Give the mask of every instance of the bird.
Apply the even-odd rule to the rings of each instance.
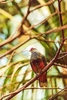
[[[30,63],[32,69],[36,75],[40,74],[45,67],[46,67],[47,63],[45,56],[38,51],[37,49],[32,47],[32,49],[31,47],[29,51],[31,52]],[[43,73],[38,79],[40,88],[41,87],[45,87],[43,86],[47,87],[47,72]]]

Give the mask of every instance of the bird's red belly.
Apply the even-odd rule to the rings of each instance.
[[[32,63],[32,68],[35,73],[40,73],[45,66],[43,62],[44,61],[38,60],[33,60]]]

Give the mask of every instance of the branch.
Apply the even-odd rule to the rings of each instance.
[[[26,15],[23,19],[15,32],[13,33],[14,36],[14,33],[16,33],[18,31],[20,32],[15,36],[12,38],[12,36],[11,36],[6,40],[4,42],[0,43],[0,47],[1,47],[11,42],[17,38],[21,35],[21,31],[20,33],[21,29],[21,24],[22,26],[24,22],[27,17],[27,16],[29,12],[29,10]],[[46,19],[39,23],[35,25],[30,26],[24,33],[25,35],[27,32],[27,31],[31,30],[31,29],[36,27],[37,25],[45,23],[47,20],[59,12],[54,12],[54,13],[47,17]],[[67,29],[67,25],[65,25],[58,28],[54,29],[53,29],[44,33],[40,33],[43,35],[44,34],[51,34],[52,32],[56,32],[60,31],[64,29]],[[60,11],[60,13],[61,13],[61,12]],[[63,13],[62,12],[62,14],[63,14]],[[29,33],[29,35],[30,35],[30,34]]]
[[[0,47],[5,46],[3,45],[7,44],[11,42],[20,36],[21,26],[24,22],[24,21],[26,18],[28,14],[29,11],[28,10],[26,15],[26,16],[25,16],[20,24],[17,29],[17,30],[12,34],[15,35],[13,34],[16,33],[18,30],[19,32],[16,36],[12,38],[12,36],[11,36],[6,40],[4,42],[0,43]],[[52,14],[46,18],[46,19],[39,23],[35,25],[30,26],[24,33],[24,34],[28,32],[27,31],[31,30],[33,28],[39,24],[45,23],[47,20],[59,12],[56,12]]]
[[[16,33],[18,30],[19,32],[16,36],[12,38],[12,36],[15,34],[13,34],[6,40],[2,43],[1,42],[0,47],[4,46],[6,44],[11,42],[17,38],[21,35],[21,28],[28,15],[29,14],[30,4],[31,6],[30,1],[31,0],[29,0],[27,13],[26,14],[23,19],[19,25],[17,29],[14,33]]]
[[[27,87],[31,84],[36,80],[39,78],[37,77],[40,77],[44,71],[45,71],[50,68],[51,64],[52,65],[54,61],[53,59],[44,69],[44,70],[41,71],[43,72],[36,76],[30,80],[30,81],[25,84],[19,89],[11,93],[9,93],[9,95],[7,99],[4,100],[9,100],[15,96],[16,95]],[[0,100],[1,100],[5,97],[7,96],[5,94],[5,96],[0,98]]]
[[[63,45],[63,42],[62,42],[55,56],[50,62],[42,71],[39,75],[33,78],[28,82],[25,84],[19,89],[9,94],[9,96],[4,100],[8,100],[12,98],[16,95],[27,87],[31,84],[36,80],[45,72],[53,65],[57,58],[59,53],[60,53],[60,51]],[[1,100],[4,98],[2,97],[0,99]],[[7,95],[3,96],[6,97],[6,96]]]
[[[60,4],[62,0],[58,0],[58,6],[59,12],[60,12],[62,12],[61,11],[61,4]],[[63,16],[59,13],[59,16],[61,26],[63,26],[62,17]],[[62,30],[62,38],[64,41],[64,30]]]
[[[40,8],[44,6],[48,6],[55,2],[57,0],[53,0],[49,1],[45,4],[41,5],[42,4],[35,6],[37,7],[33,7],[35,8],[29,11],[32,12],[33,12],[33,11]]]
[[[0,0],[0,3],[8,3],[14,1],[12,0],[6,1],[4,0]]]
[[[1,54],[0,59],[7,55],[8,54],[12,53],[12,52],[24,44],[30,40],[30,38],[25,41],[26,42],[21,42],[21,43],[14,47],[13,48],[2,55]]]
[[[67,69],[67,65],[63,65],[55,63],[53,65],[62,67]]]
[[[21,42],[21,43],[14,47],[13,48],[2,55],[1,54],[0,59],[8,54],[12,52],[18,48],[22,45],[29,41],[31,39],[37,38],[35,37],[31,38],[29,37],[25,42]],[[44,34],[48,34],[58,31],[60,31],[67,28],[67,25],[63,25],[65,26],[62,26],[58,28],[50,30],[42,34],[38,35],[39,37],[43,35]],[[63,42],[67,39],[66,37]],[[29,33],[28,35],[30,35]],[[63,44],[62,43],[62,45],[63,45]]]
[[[57,58],[58,60],[63,58],[67,56],[67,52],[62,52],[60,53],[61,57]],[[64,39],[64,40],[65,41],[67,38]]]
[[[46,34],[50,34],[54,32],[63,31],[61,30],[67,29],[67,25],[63,25],[65,26],[61,26],[55,29],[53,29],[41,34],[41,35]]]
[[[5,53],[1,56],[0,55],[0,59],[10,53],[18,48],[22,45],[29,41],[30,39],[34,39],[36,37],[31,38],[29,36],[29,40],[28,38],[25,42],[22,42],[18,45],[14,47],[10,50]],[[54,29],[53,29],[39,35],[37,37],[39,36],[39,37],[43,35],[44,34],[48,34],[59,31],[63,30],[67,28],[67,25],[65,25],[58,28]],[[63,42],[64,42],[67,38],[65,38]],[[31,34],[27,34],[25,35],[29,35]],[[28,28],[27,32],[29,30]],[[62,43],[62,45],[63,45],[63,44]]]
[[[67,56],[67,54],[64,55],[58,58],[58,60],[63,58]]]
[[[43,73],[47,71],[54,63],[57,59],[59,54],[64,42],[64,41],[63,39],[62,43],[61,43],[59,48],[55,56],[50,62],[42,71],[40,74],[37,74],[39,75],[33,78],[28,82],[25,84],[19,89],[9,94],[7,98],[4,100],[9,100],[15,96],[16,95],[27,87],[40,77]],[[7,96],[5,94],[5,96],[0,98],[0,100],[1,100],[5,97]],[[51,32],[51,30],[49,31],[48,32],[48,33]],[[52,31],[56,31],[54,30],[56,29],[53,30]],[[67,28],[67,25],[66,26]],[[61,27],[62,27],[62,26],[61,25]],[[57,29],[58,29],[58,28],[57,27]],[[63,29],[62,28],[62,30],[63,30]],[[41,35],[42,35],[42,34],[41,33]]]
[[[48,100],[54,100],[57,96],[62,95],[62,92],[64,92],[65,91],[67,93],[67,86],[66,85],[65,88],[58,92],[54,95],[51,96]],[[64,93],[63,94],[64,94]]]
[[[34,89],[48,89],[46,90],[53,89],[51,90],[56,89],[62,89],[58,87],[51,87],[53,88],[48,87],[42,88],[44,87],[40,88],[32,87],[30,88],[26,88],[23,90]]]

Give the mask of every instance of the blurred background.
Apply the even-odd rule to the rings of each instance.
[[[14,91],[20,88],[31,79],[34,77],[35,77],[35,75],[31,68],[30,63],[30,53],[29,51],[31,47],[35,47],[36,48],[46,57],[47,63],[49,63],[55,55],[60,45],[62,40],[62,36],[61,31],[58,31],[58,28],[60,28],[59,12],[58,0],[30,0],[30,5],[28,4],[29,0],[0,0],[0,97],[1,97]],[[66,39],[62,48],[58,58],[53,66],[48,70],[47,71],[47,88],[43,88],[41,89],[37,80],[33,83],[27,87],[29,89],[26,89],[21,92],[12,99],[13,100],[48,100],[51,96],[55,94],[65,87],[67,84],[67,68],[66,70],[67,64],[67,55],[66,57],[67,51],[67,41]],[[66,25],[67,23],[67,0],[61,0],[61,13],[63,24],[64,25]],[[64,91],[58,95],[53,99],[49,99],[52,100],[67,100],[67,95],[66,97],[67,91]],[[64,34],[66,38],[67,36],[67,30],[65,29],[64,28]],[[56,29],[55,30],[55,31],[52,30]],[[29,12],[28,10],[29,8]]]

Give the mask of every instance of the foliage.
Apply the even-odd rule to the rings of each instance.
[[[66,92],[67,86],[66,88],[67,82],[67,37],[67,17],[66,19],[67,13],[67,1],[65,0],[8,0],[0,0],[0,100],[1,100],[4,98],[7,100],[10,96],[13,96],[12,100],[54,100],[52,99],[61,100],[65,100],[67,99]],[[48,70],[47,68],[44,72],[47,70],[47,80],[48,80],[46,88],[40,88],[36,76],[32,70],[29,62],[30,58],[29,48],[34,47],[38,49],[41,53],[45,55],[48,65],[49,65],[52,60],[52,59],[56,58],[54,62]],[[15,94],[17,90],[19,90],[16,96],[14,95]],[[27,87],[23,87],[27,85],[25,84],[29,84],[28,85]],[[58,56],[55,55],[57,55],[57,51],[58,52]],[[32,82],[29,81],[32,79]],[[21,88],[23,88],[22,92],[21,89]],[[11,93],[12,93],[14,94],[12,95]]]

